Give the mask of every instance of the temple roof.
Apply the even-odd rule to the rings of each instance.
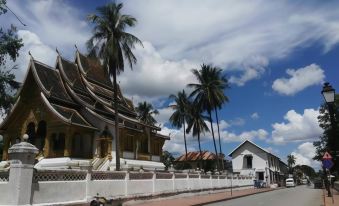
[[[94,125],[100,125],[100,122],[92,122],[86,119],[90,116],[94,116],[99,119],[109,124],[115,124],[115,111],[113,105],[113,86],[108,75],[102,67],[97,59],[87,57],[76,50],[74,63],[62,57],[58,53],[57,62],[55,69],[31,58],[30,65],[27,75],[31,74],[33,75],[34,79],[41,91],[41,97],[46,106],[61,120],[67,123],[92,129],[99,129]],[[137,118],[137,114],[134,108],[132,101],[124,97],[118,85],[118,99],[119,119],[121,126],[141,131],[143,126],[149,127],[153,130],[160,130],[160,128],[152,125],[147,125],[141,122]],[[156,137],[168,139],[170,137],[154,133]],[[4,129],[1,124],[0,129]],[[28,76],[23,84],[24,86]]]

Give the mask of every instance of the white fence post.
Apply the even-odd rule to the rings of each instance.
[[[172,190],[174,193],[175,190],[175,186],[176,188],[175,183],[175,172],[170,172],[172,175]]]
[[[152,193],[154,194],[156,190],[156,185],[155,187],[156,181],[156,172],[153,171],[152,174],[153,172],[152,181]]]
[[[11,163],[9,177],[9,187],[12,194],[12,199],[11,205],[31,205],[31,195],[32,186],[33,172],[35,157],[39,150],[33,145],[29,143],[25,142],[21,142],[12,146],[9,150],[9,158]]]
[[[130,177],[129,176],[130,172],[128,171],[127,170],[125,177],[125,196],[128,196],[128,182],[130,181]]]
[[[87,170],[86,177],[86,187],[85,196],[86,200],[88,200],[90,196],[90,185],[92,177],[92,165],[89,163],[83,163],[85,164],[80,164],[80,169],[83,170]]]

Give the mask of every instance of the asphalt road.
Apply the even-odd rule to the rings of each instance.
[[[258,194],[232,200],[210,204],[207,206],[323,206],[322,190],[318,189],[313,189],[313,187],[303,186],[298,186],[294,188],[279,189],[275,191]]]

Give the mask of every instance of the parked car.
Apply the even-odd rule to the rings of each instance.
[[[290,178],[286,179],[286,187],[295,187],[295,183],[293,178]]]
[[[314,187],[315,189],[319,189],[323,188],[323,182],[321,178],[316,178],[315,180],[314,178],[313,185],[314,183]]]
[[[302,181],[301,181],[303,185],[305,185],[309,182],[308,181],[307,179],[302,179]]]

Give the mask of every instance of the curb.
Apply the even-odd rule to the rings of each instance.
[[[282,189],[285,189],[283,188],[276,188],[276,189],[261,191],[255,193],[247,194],[231,197],[226,198],[212,201],[191,205],[194,206],[202,206],[208,204],[216,203],[226,201],[240,198],[253,195],[258,194],[274,191]]]

